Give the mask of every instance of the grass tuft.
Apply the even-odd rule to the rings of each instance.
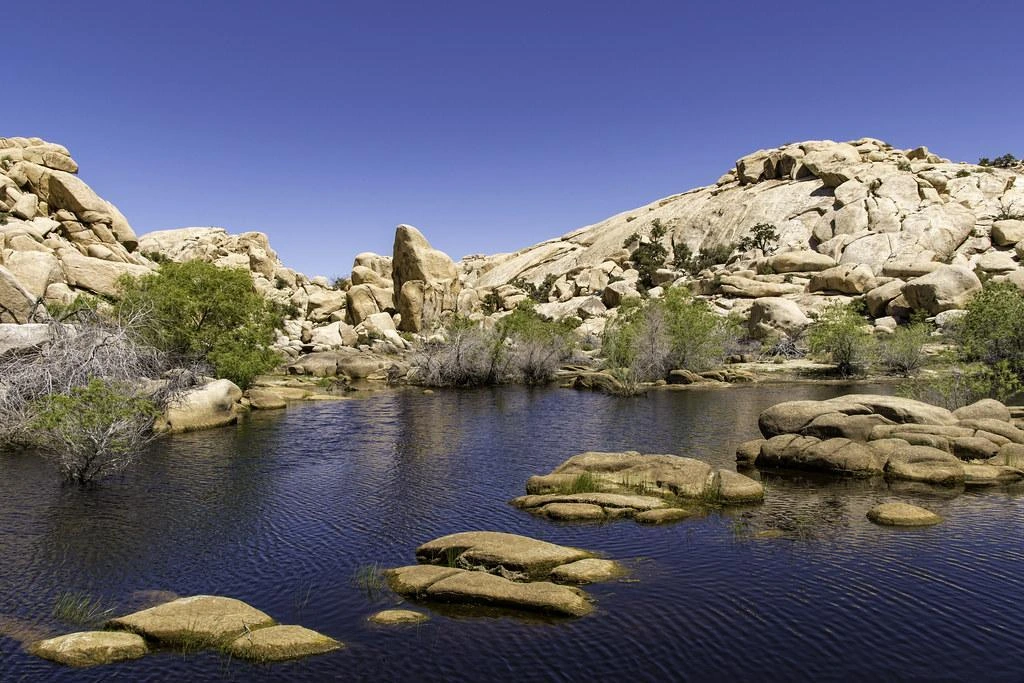
[[[113,612],[113,607],[105,607],[99,599],[85,593],[75,593],[67,592],[60,595],[54,605],[52,613],[55,618],[67,624],[83,626],[99,626],[110,618]]]

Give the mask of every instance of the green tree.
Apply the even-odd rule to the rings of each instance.
[[[257,375],[273,368],[281,360],[270,348],[275,329],[282,324],[283,311],[260,295],[254,288],[247,270],[221,268],[205,262],[193,261],[184,263],[167,262],[155,273],[138,278],[122,278],[122,298],[116,305],[119,311],[144,311],[149,322],[142,332],[145,340],[158,348],[185,356],[206,360],[217,376],[227,378],[245,389]]]
[[[987,166],[1001,168],[1010,168],[1016,165],[1018,161],[1013,154],[1008,153],[1001,156],[991,159],[983,157],[979,159],[978,165]]]
[[[742,251],[748,251],[754,249],[759,249],[764,255],[768,255],[776,250],[780,236],[775,225],[768,223],[759,223],[752,228],[749,234],[745,235],[738,243],[738,248]]]
[[[965,361],[977,361],[990,366],[1003,361],[1019,374],[1024,377],[1024,292],[1011,283],[987,282],[983,288],[966,306],[967,313],[959,320],[954,330],[953,337],[959,344],[959,357]]]
[[[837,301],[826,307],[822,312],[817,321],[811,325],[808,335],[808,345],[811,352],[828,356],[838,372],[845,377],[865,371],[869,364],[874,345],[871,333],[865,329],[866,321],[851,305]]]
[[[634,233],[625,240],[624,247],[628,247],[631,243],[640,242],[630,256],[635,268],[639,273],[639,284],[642,291],[655,287],[654,276],[656,271],[664,266],[669,252],[662,242],[667,232],[660,219],[654,219],[648,242],[642,241],[638,233]]]
[[[87,385],[74,387],[68,394],[51,394],[36,401],[31,426],[37,433],[37,445],[57,456],[61,473],[68,481],[81,485],[89,484],[100,478],[123,471],[152,437],[152,422],[160,412],[155,403],[125,383],[109,382],[94,378]]]

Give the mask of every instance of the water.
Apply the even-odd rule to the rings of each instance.
[[[1024,680],[1024,571],[1024,488],[1001,488],[958,494],[924,487],[764,473],[768,494],[764,505],[716,513],[674,525],[647,528],[625,520],[607,524],[555,524],[514,509],[505,502],[523,493],[526,479],[585,449],[682,454],[731,468],[736,444],[757,436],[756,417],[763,408],[782,400],[832,397],[845,387],[792,385],[655,393],[646,398],[624,399],[568,390],[508,388],[423,395],[412,390],[350,401],[293,405],[287,412],[257,414],[243,425],[165,439],[123,478],[87,491],[59,486],[51,465],[31,456],[0,457],[0,634],[0,681],[265,680],[527,681],[636,680]],[[423,626],[374,627],[365,618],[398,601],[389,594],[367,595],[352,579],[363,567],[412,564],[416,545],[443,534],[472,529],[502,530],[595,550],[628,564],[631,580],[587,587],[598,603],[595,614],[578,620],[526,619],[499,614],[436,612]],[[245,600],[284,623],[299,623],[345,641],[347,649],[291,663],[257,666],[211,654],[158,653],[137,661],[84,670],[67,669],[26,655],[21,642],[76,629],[50,616],[57,597],[66,592],[89,592],[120,613],[154,601],[154,595],[224,594]],[[946,518],[938,527],[909,531],[876,527],[863,516],[877,502],[897,499],[924,504]]]

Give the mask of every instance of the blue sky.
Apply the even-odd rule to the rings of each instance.
[[[358,251],[390,252],[395,224],[411,223],[452,256],[515,250],[669,194],[712,182],[746,152],[802,139],[879,137],[903,148],[924,144],[945,157],[971,161],[1008,152],[1024,157],[1022,7],[1012,2],[874,2],[532,2],[195,2],[92,1],[22,3],[4,27],[4,101],[0,109],[0,135],[34,135],[67,145],[81,165],[81,177],[124,212],[137,232],[202,224],[266,232],[285,263],[308,274],[345,275]]]

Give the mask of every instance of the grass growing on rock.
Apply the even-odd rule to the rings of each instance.
[[[386,583],[385,572],[384,568],[377,562],[373,562],[368,564],[360,566],[355,572],[352,577],[352,584],[358,588],[364,593],[369,600],[377,600],[384,592]]]

